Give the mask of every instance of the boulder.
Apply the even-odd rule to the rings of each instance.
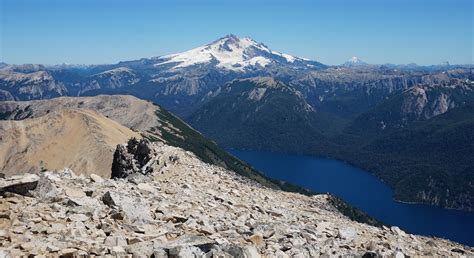
[[[4,179],[0,179],[0,194],[2,194],[6,192],[10,192],[22,195],[24,195],[28,194],[30,190],[34,190],[37,187],[40,177],[36,175],[32,174],[23,174],[25,175],[14,176]]]
[[[166,251],[164,251],[164,249],[156,249],[155,251],[154,245],[152,241],[148,241],[144,242],[140,242],[132,244],[129,244],[126,248],[126,252],[130,253],[136,257],[150,257],[156,252],[160,250],[163,250],[163,251],[166,256],[159,256],[162,257],[168,257]],[[156,254],[155,257],[157,257]]]
[[[156,190],[153,186],[147,183],[139,183],[137,186],[138,189],[144,191],[151,192],[155,192]]]
[[[338,231],[338,237],[345,240],[351,241],[355,239],[357,235],[357,233],[355,229],[351,227],[345,227],[343,228],[339,228]]]
[[[33,192],[33,195],[41,200],[45,202],[55,202],[59,201],[63,198],[62,191],[56,186],[54,177],[51,177],[43,173],[40,177],[38,184],[36,188]]]
[[[405,236],[406,234],[405,232],[396,226],[393,226],[389,229],[396,235],[401,236]]]
[[[154,249],[153,253],[153,257],[158,258],[168,258],[168,254],[165,249],[159,248],[155,248],[157,249]]]
[[[166,243],[157,243],[156,242],[155,247],[167,249],[171,249],[176,247],[180,247],[193,246],[198,248],[204,252],[206,253],[206,252],[210,251],[212,247],[212,246],[217,243],[213,240],[209,238],[202,236],[186,234],[181,236],[177,239]]]
[[[97,183],[101,183],[105,180],[103,178],[95,174],[90,174],[90,176],[89,176],[92,181]]]
[[[121,246],[113,246],[111,249],[110,253],[113,255],[120,256],[120,257],[124,255],[126,253],[124,248]]]
[[[105,204],[112,207],[116,207],[123,211],[127,218],[132,221],[137,222],[144,222],[151,221],[152,217],[149,209],[149,205],[141,198],[135,197],[130,197],[128,194],[114,191],[108,191],[103,195],[102,200]]]
[[[76,222],[83,222],[88,220],[89,218],[89,217],[83,214],[72,214],[68,217],[71,221]]]
[[[178,246],[180,247],[175,247],[170,249],[169,252],[169,256],[174,257],[203,257],[205,253],[200,249],[198,247],[192,246]]]
[[[105,239],[104,243],[105,245],[110,247],[117,246],[127,246],[127,241],[125,237],[120,235],[116,236],[109,236]]]
[[[244,256],[248,258],[260,258],[261,256],[256,247],[248,245],[242,248]]]
[[[74,198],[79,198],[86,197],[86,193],[83,190],[75,188],[65,187],[64,188],[64,189],[66,196]]]

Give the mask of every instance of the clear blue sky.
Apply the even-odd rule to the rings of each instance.
[[[218,38],[231,33],[241,36],[250,36],[259,42],[263,42],[274,50],[312,59],[328,64],[340,64],[355,55],[370,63],[400,63],[437,64],[443,61],[454,63],[473,64],[473,4],[474,0],[327,0],[323,1],[311,0],[266,1],[250,0],[233,1],[229,0],[158,1],[126,0],[0,0],[0,61],[17,64],[26,63],[56,64],[61,63],[82,63],[87,64],[110,63],[179,52],[208,43]]]

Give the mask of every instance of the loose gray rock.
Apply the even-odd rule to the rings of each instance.
[[[109,236],[105,239],[104,243],[105,245],[110,247],[117,246],[127,246],[127,241],[125,237],[123,236]]]
[[[43,201],[48,202],[55,202],[59,201],[63,198],[62,193],[62,191],[57,187],[55,182],[48,176],[44,174],[42,174],[38,182],[38,184],[34,191],[33,190],[33,195]]]
[[[102,200],[106,205],[119,208],[120,210],[124,212],[128,219],[135,222],[144,222],[151,221],[152,219],[148,204],[140,198],[136,197],[131,197],[123,193],[118,192],[114,191],[108,191],[103,195]]]
[[[34,190],[37,187],[39,179],[40,179],[39,176],[32,174],[22,174],[24,175],[17,176],[13,176],[8,178],[0,179],[0,194],[2,194],[6,192],[10,192],[22,195],[24,195],[28,194],[30,190]]]
[[[46,172],[44,184],[41,177],[32,198],[11,193],[0,197],[0,252],[4,251],[9,257],[74,255],[156,257],[182,256],[217,257],[267,257],[368,256],[392,257],[399,256],[444,256],[448,257],[473,256],[474,252],[472,248],[441,239],[408,234],[395,227],[375,227],[355,222],[347,218],[334,207],[330,196],[323,194],[309,196],[270,189],[223,168],[204,163],[191,153],[162,143],[154,143],[143,149],[147,159],[136,159],[134,153],[140,153],[138,144],[133,142],[130,154],[138,170],[126,178],[95,180],[82,175],[76,176],[69,168],[56,173]],[[143,174],[143,164],[151,164],[153,173]],[[60,201],[51,202],[57,196]]]

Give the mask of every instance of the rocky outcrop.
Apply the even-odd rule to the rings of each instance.
[[[153,170],[143,176],[140,171],[125,178],[109,179],[75,174],[69,169],[53,172],[43,172],[31,197],[9,193],[0,198],[0,256],[42,255],[53,256],[105,255],[147,257],[286,257],[292,256],[305,257],[326,255],[335,256],[403,256],[449,256],[474,255],[474,249],[445,240],[408,234],[396,227],[375,227],[354,222],[341,214],[331,203],[328,195],[307,196],[267,188],[225,169],[204,163],[189,152],[163,144],[152,144],[141,142],[151,149],[152,158],[158,157],[156,162],[151,165]],[[133,141],[130,145],[131,150],[139,149],[140,142]],[[0,179],[0,185],[5,185],[12,179]],[[139,151],[126,152],[132,156]],[[141,181],[134,176],[141,175]]]
[[[149,140],[145,139],[138,140],[135,138],[131,138],[126,145],[119,144],[116,149],[114,155],[112,166],[112,178],[122,178],[126,177],[131,174],[138,173],[145,175],[154,171],[152,166],[157,160],[153,158],[158,156],[154,153]]]

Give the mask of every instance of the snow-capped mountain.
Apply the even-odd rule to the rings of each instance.
[[[306,59],[270,50],[267,46],[248,37],[240,38],[231,34],[217,40],[209,44],[180,53],[162,56],[153,59],[157,62],[153,65],[158,68],[166,65],[167,67],[171,66],[171,70],[177,70],[183,68],[198,66],[205,66],[210,65],[220,69],[238,72],[243,72],[268,67],[273,65],[286,66],[303,69],[310,69],[319,68],[325,66],[320,63]]]
[[[354,56],[351,58],[342,65],[347,66],[355,66],[362,65],[366,65],[368,64],[359,58],[355,56]]]

